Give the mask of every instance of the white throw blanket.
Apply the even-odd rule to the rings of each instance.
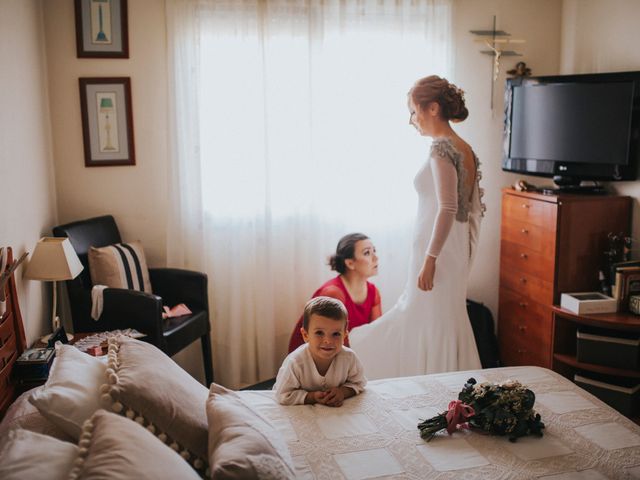
[[[94,285],[91,292],[92,305],[91,312],[91,317],[96,321],[98,321],[102,313],[103,309],[103,290],[109,287],[102,285]]]

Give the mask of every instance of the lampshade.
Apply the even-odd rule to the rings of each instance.
[[[83,270],[83,266],[73,248],[68,238],[50,237],[43,237],[37,243],[25,273],[25,278],[29,279],[47,281],[56,281],[73,279]]]

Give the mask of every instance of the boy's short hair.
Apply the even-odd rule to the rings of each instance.
[[[308,331],[309,323],[311,316],[315,314],[336,320],[337,321],[345,321],[345,329],[347,328],[348,316],[346,308],[340,300],[331,297],[323,296],[318,296],[308,301],[304,308],[303,321],[303,327],[305,331]]]

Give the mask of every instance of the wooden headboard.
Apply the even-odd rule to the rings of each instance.
[[[17,296],[15,278],[13,273],[5,286],[6,302],[6,311],[0,318],[0,418],[2,418],[8,407],[14,399],[15,395],[15,386],[12,381],[11,374],[16,358],[26,349],[26,338]],[[7,268],[13,261],[12,252],[9,246],[4,253],[8,253]]]

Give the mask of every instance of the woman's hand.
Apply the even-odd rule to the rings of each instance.
[[[433,289],[435,271],[436,269],[436,258],[429,255],[427,255],[424,262],[423,266],[419,274],[418,279],[418,288],[424,291],[429,291]]]

